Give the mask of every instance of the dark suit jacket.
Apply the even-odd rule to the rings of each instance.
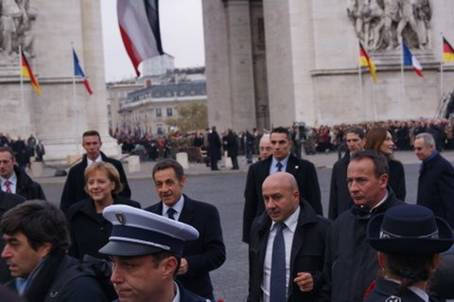
[[[70,169],[65,183],[61,198],[60,208],[66,213],[70,206],[79,201],[83,199],[89,198],[88,194],[84,190],[85,182],[84,177],[84,173],[87,166],[87,158],[84,154],[82,161],[77,164]],[[131,193],[123,167],[120,161],[112,158],[107,157],[104,153],[101,153],[102,161],[107,162],[113,164],[118,171],[120,176],[120,180],[123,186],[123,190],[119,194],[119,195],[129,199],[131,195]]]
[[[347,168],[350,160],[350,156],[347,152],[344,157],[340,159],[334,164],[331,177],[330,193],[329,200],[329,211],[328,215],[329,219],[334,220],[343,212],[349,209],[353,204],[353,202],[348,189],[347,182]]]
[[[17,179],[16,194],[23,196],[26,200],[37,199],[46,200],[46,198],[41,186],[41,185],[31,179],[21,167],[15,166],[14,169]]]
[[[210,204],[198,201],[192,200],[185,195],[184,198],[184,205],[178,221],[191,225],[199,231],[200,235],[197,240],[186,242],[183,252],[183,257],[187,259],[188,263],[188,270],[186,274],[177,276],[177,280],[187,289],[205,298],[213,299],[213,289],[209,274],[209,271],[213,270],[221,266],[225,260],[225,247],[223,240],[219,214],[217,208]],[[158,203],[145,209],[146,210],[157,214],[162,215],[162,202]]]
[[[288,301],[314,301],[317,292],[321,285],[322,280],[321,276],[323,267],[325,250],[325,238],[328,232],[330,224],[328,220],[317,215],[310,205],[303,201],[300,207],[300,213],[298,219],[298,224],[296,228],[291,251]],[[267,243],[270,229],[272,222],[265,211],[261,216],[257,217],[251,229],[251,240],[249,246],[250,272],[249,289],[248,302],[260,302],[262,297],[261,285],[263,277],[263,270]],[[303,293],[293,281],[298,272],[310,272],[314,279],[314,291]]]
[[[417,204],[425,206],[431,209],[435,215],[444,218],[454,228],[454,203],[453,199],[454,195],[454,168],[450,163],[439,154],[438,153],[435,157],[425,162],[423,162],[418,181],[418,185]]]
[[[264,203],[262,193],[262,185],[264,181],[269,174],[270,168],[272,161],[272,155],[270,157],[262,161],[255,163],[249,167],[244,195],[245,199],[245,203],[243,215],[243,242],[249,243],[250,228],[255,217],[260,215],[264,210]],[[318,214],[323,215],[321,201],[321,196],[319,184],[315,166],[310,162],[306,160],[297,158],[293,155],[289,155],[286,171],[294,176],[298,184],[301,198],[307,201]]]
[[[0,219],[5,212],[26,200],[23,196],[4,192],[0,190]],[[12,278],[10,275],[9,270],[4,259],[0,259],[0,283],[4,283]],[[0,236],[0,251],[3,251],[4,245],[4,241]]]

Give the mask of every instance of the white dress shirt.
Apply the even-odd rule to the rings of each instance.
[[[296,211],[292,214],[283,222],[286,226],[283,230],[283,235],[285,244],[286,286],[286,292],[288,295],[288,285],[291,280],[289,280],[290,276],[290,262],[291,252],[293,240],[298,222],[298,219],[300,211],[300,207],[298,207]],[[266,249],[263,271],[263,278],[261,287],[263,294],[262,302],[270,302],[270,290],[272,254],[273,247],[274,241],[276,234],[276,224],[277,223],[273,222],[270,228]]]
[[[180,293],[179,289],[178,284],[174,283],[175,285],[176,291],[174,299],[173,298],[172,302],[180,302]]]
[[[17,177],[15,173],[13,172],[11,176],[7,179],[2,177],[0,177],[1,185],[1,190],[5,192],[7,192],[7,189],[5,184],[6,180],[9,180],[11,184],[10,183],[10,187],[11,193],[16,193],[17,185]]]
[[[281,160],[276,159],[273,155],[272,159],[272,163],[271,164],[269,173],[270,175],[275,173],[278,172],[278,167],[276,166],[279,161],[282,165],[282,167],[281,172],[285,172],[286,170],[290,154],[288,156]]]
[[[174,218],[177,222],[178,221],[184,205],[184,197],[182,194],[180,198],[172,207],[176,212],[175,211]],[[162,202],[163,206],[162,211],[162,216],[168,217],[169,219],[167,212],[169,208],[168,206],[163,203]]]
[[[89,167],[91,165],[96,162],[102,162],[102,157],[100,153],[97,158],[94,160],[92,160],[87,157],[87,167]]]

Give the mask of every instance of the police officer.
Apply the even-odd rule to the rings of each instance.
[[[432,301],[426,291],[429,279],[440,262],[440,253],[449,249],[453,242],[453,233],[448,223],[434,215],[430,209],[415,205],[401,205],[389,209],[385,213],[372,218],[368,225],[367,235],[369,243],[378,253],[378,262],[381,269],[381,276],[377,279],[375,288],[365,300],[367,302],[409,302]]]
[[[199,234],[196,229],[186,224],[142,210],[124,205],[113,205],[104,209],[103,216],[112,223],[113,227],[109,242],[99,252],[112,256],[113,263],[111,280],[118,295],[120,302],[158,301],[167,302],[196,302],[209,301],[190,292],[174,281],[175,276],[178,269],[185,241],[198,239]]]

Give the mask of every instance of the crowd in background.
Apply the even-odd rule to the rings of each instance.
[[[12,138],[7,134],[0,133],[0,147],[10,147],[14,151],[17,163],[21,168],[29,167],[31,158],[34,156],[36,161],[42,161],[45,153],[45,148],[42,142],[35,137],[34,135],[30,135],[26,140],[21,138],[20,136],[16,138]]]
[[[343,139],[345,130],[351,127],[360,127],[366,131],[374,127],[384,127],[392,133],[396,150],[412,150],[414,137],[419,133],[428,132],[433,135],[437,143],[437,150],[454,150],[454,121],[446,119],[419,119],[417,120],[393,120],[373,122],[367,122],[356,124],[342,124],[331,126],[322,125],[318,127],[312,127],[299,123],[294,123],[290,130],[292,136],[295,154],[300,155],[302,150],[308,155],[324,152],[331,152],[338,151],[341,155],[345,150]],[[207,129],[203,131],[196,131],[185,133],[177,131],[166,135],[152,135],[151,133],[129,132],[116,131],[113,135],[121,146],[124,153],[140,155],[142,160],[156,160],[160,158],[175,157],[176,152],[188,152],[189,160],[195,162],[201,162],[207,158],[208,142],[208,134],[213,130]],[[246,130],[240,132],[226,131],[219,133],[220,138],[224,152],[247,156],[248,163],[252,163],[252,156],[258,153],[258,144],[262,134],[269,131],[265,130],[261,131],[255,128],[250,131]],[[232,143],[233,139],[237,142]]]

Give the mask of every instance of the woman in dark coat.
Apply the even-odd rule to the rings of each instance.
[[[112,227],[111,223],[102,216],[102,212],[105,207],[114,204],[123,204],[135,207],[140,208],[140,204],[138,202],[126,199],[117,195],[122,189],[119,174],[117,170],[112,164],[104,162],[97,162],[89,166],[85,171],[85,190],[90,197],[80,201],[71,206],[68,212],[68,220],[70,225],[72,244],[70,250],[70,255],[80,259],[87,255],[99,258],[106,258],[106,256],[97,251],[106,244],[111,233]]]
[[[384,155],[388,159],[389,171],[389,178],[388,183],[398,199],[404,201],[406,196],[406,192],[405,175],[404,168],[401,162],[394,159],[392,155],[394,150],[394,144],[393,139],[391,133],[384,128],[380,127],[378,128],[374,128],[368,131],[366,138],[366,142],[365,149],[371,149],[376,151]]]

